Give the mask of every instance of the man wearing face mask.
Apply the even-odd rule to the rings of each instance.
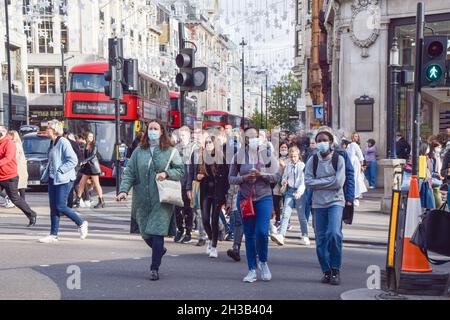
[[[177,148],[183,160],[185,174],[180,181],[182,186],[182,194],[184,205],[184,207],[176,207],[176,221],[178,230],[174,240],[176,242],[189,243],[193,240],[191,235],[193,227],[193,221],[194,217],[191,205],[193,173],[194,169],[192,161],[192,158],[196,144],[190,141],[191,137],[191,133],[189,127],[185,126],[179,129],[179,141]]]
[[[6,133],[9,133],[5,127],[0,125],[0,187],[4,189],[6,193],[14,205],[20,209],[27,217],[29,220],[28,228],[36,224],[36,218],[37,214],[31,209],[24,199],[19,196],[18,185],[19,178],[18,175],[18,166],[16,158],[16,147],[10,136]]]
[[[340,285],[340,272],[342,261],[342,243],[343,239],[342,230],[342,222],[343,212],[346,202],[343,188],[346,180],[345,165],[345,158],[331,148],[334,142],[333,134],[323,131],[316,136],[317,148],[319,153],[308,160],[305,172],[305,185],[313,190],[312,206],[314,214],[314,226],[316,238],[316,251],[323,274],[322,283],[327,283],[333,285]]]

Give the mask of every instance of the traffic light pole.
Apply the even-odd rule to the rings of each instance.
[[[245,60],[244,49],[247,44],[243,38],[241,43],[240,44],[242,47],[242,60],[241,58],[242,66],[242,118],[241,123],[242,129],[245,129],[245,70],[244,72],[245,64]]]
[[[184,126],[185,122],[184,106],[185,106],[186,93],[184,90],[180,89],[180,97],[179,101],[180,115],[180,120],[181,126]],[[184,49],[185,47],[185,39],[184,24],[183,22],[179,22],[179,46],[180,50]]]
[[[6,26],[5,24],[6,30],[6,54],[8,70],[8,124],[9,130],[11,130],[16,129],[13,127],[13,123],[12,114],[13,116],[12,107],[12,72],[11,67],[10,44],[9,20],[9,18],[8,7],[10,3],[10,0],[6,0],[4,1],[5,5],[5,14]]]
[[[412,146],[412,175],[417,177],[418,171],[418,159],[420,143],[420,117],[421,95],[422,64],[424,36],[424,26],[425,22],[424,15],[424,5],[422,1],[417,4],[416,36],[416,50],[415,73],[414,99],[413,112],[413,123]]]

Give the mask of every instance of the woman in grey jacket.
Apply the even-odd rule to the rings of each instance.
[[[309,159],[306,165],[305,178],[305,186],[313,190],[312,205],[314,216],[314,224],[316,239],[316,250],[321,267],[324,274],[321,282],[336,285],[340,285],[340,272],[342,256],[342,223],[343,209],[345,205],[345,200],[343,188],[346,179],[345,172],[345,161],[343,157],[331,149],[334,141],[333,135],[328,132],[318,132],[316,138],[317,148],[319,153]]]
[[[245,145],[234,157],[230,170],[229,179],[230,185],[240,185],[237,201],[237,203],[246,198],[252,197],[255,216],[245,217],[243,214],[243,221],[245,238],[246,250],[249,272],[243,280],[245,282],[253,282],[257,280],[256,267],[257,269],[257,255],[259,259],[258,267],[261,273],[262,280],[267,281],[271,281],[271,274],[267,263],[268,257],[268,246],[269,226],[273,207],[272,190],[270,184],[279,182],[280,178],[278,167],[278,161],[272,153],[267,153],[266,149],[260,150],[258,134],[257,130],[253,128],[247,128],[245,132]],[[237,210],[241,210],[239,204]]]
[[[66,138],[62,137],[63,129],[61,122],[57,120],[49,121],[46,133],[52,141],[52,145],[49,154],[49,159],[48,164],[42,176],[42,180],[48,182],[48,188],[51,216],[51,231],[49,236],[39,239],[40,243],[53,243],[58,241],[58,235],[60,216],[61,214],[65,215],[75,223],[79,229],[81,239],[85,239],[88,234],[88,222],[82,220],[76,212],[67,206],[67,201],[69,193],[72,189],[73,184],[76,178],[75,168],[78,163],[78,159],[70,143]]]

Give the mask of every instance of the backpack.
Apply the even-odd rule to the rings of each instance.
[[[317,178],[317,173],[319,158],[318,159],[318,154],[314,154],[316,155],[313,155],[313,172],[314,178]],[[339,153],[335,152],[333,152],[332,161],[332,165],[335,171],[337,172],[339,156],[340,156]]]

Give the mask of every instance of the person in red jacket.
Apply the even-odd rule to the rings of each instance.
[[[18,183],[19,179],[18,174],[18,169],[16,157],[16,146],[9,135],[7,130],[4,126],[0,125],[0,187],[4,189],[12,202],[18,208],[28,217],[29,221],[28,227],[34,226],[36,223],[36,213],[29,206],[24,199],[19,196],[18,187]]]

